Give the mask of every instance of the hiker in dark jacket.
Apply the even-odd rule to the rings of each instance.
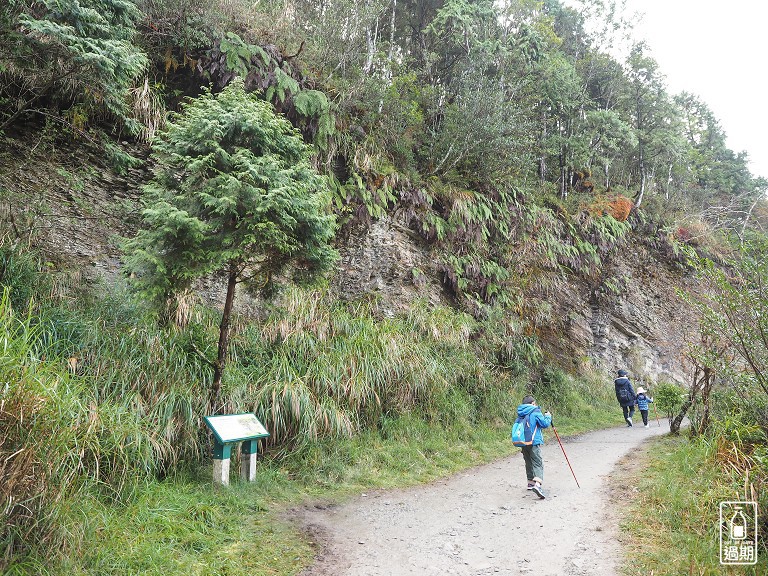
[[[634,413],[636,398],[635,392],[627,375],[627,370],[618,370],[618,377],[614,381],[617,400],[622,408],[624,416],[628,427],[634,426],[632,420]]]

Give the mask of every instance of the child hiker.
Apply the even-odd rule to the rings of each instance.
[[[543,478],[543,460],[540,447],[543,443],[543,437],[541,429],[549,427],[552,422],[552,417],[548,411],[542,414],[541,409],[537,406],[533,396],[526,394],[517,410],[518,416],[512,428],[512,440],[515,446],[521,446],[525,465],[527,480],[527,489],[533,491],[540,499],[544,499],[545,495],[542,488]]]
[[[638,387],[636,399],[638,408],[641,414],[645,429],[649,427],[648,420],[649,406],[649,402],[653,402],[653,398],[646,395],[646,391],[642,386]]]

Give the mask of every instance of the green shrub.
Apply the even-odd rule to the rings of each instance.
[[[144,163],[141,159],[133,156],[124,150],[119,146],[106,139],[104,141],[103,148],[106,158],[115,173],[122,175],[127,174],[129,170],[139,167]]]
[[[25,311],[35,296],[43,296],[50,287],[50,278],[42,272],[40,258],[34,253],[27,251],[23,251],[16,247],[3,243],[0,247],[0,288],[9,288],[9,304],[14,310]]]
[[[655,388],[653,395],[654,401],[658,409],[670,419],[677,415],[687,395],[686,391],[678,385],[670,382],[661,382]]]

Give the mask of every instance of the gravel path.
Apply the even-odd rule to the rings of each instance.
[[[620,490],[630,499],[636,494],[631,486],[625,488],[612,476],[621,466],[616,465],[647,438],[668,432],[668,423],[653,421],[647,430],[641,425],[602,430],[562,440],[581,487],[577,487],[554,435],[547,430],[544,448],[546,500],[540,500],[525,488],[524,464],[521,453],[429,484],[401,490],[366,493],[340,506],[314,506],[295,511],[300,522],[318,545],[317,561],[300,576],[479,576],[483,575],[590,576],[617,576],[616,567],[621,558],[617,541],[618,521],[611,499]]]

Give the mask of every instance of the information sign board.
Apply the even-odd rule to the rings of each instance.
[[[221,444],[227,444],[269,436],[269,433],[253,413],[238,414],[214,416],[208,416],[204,418],[206,424],[211,430],[216,438],[217,442]]]

